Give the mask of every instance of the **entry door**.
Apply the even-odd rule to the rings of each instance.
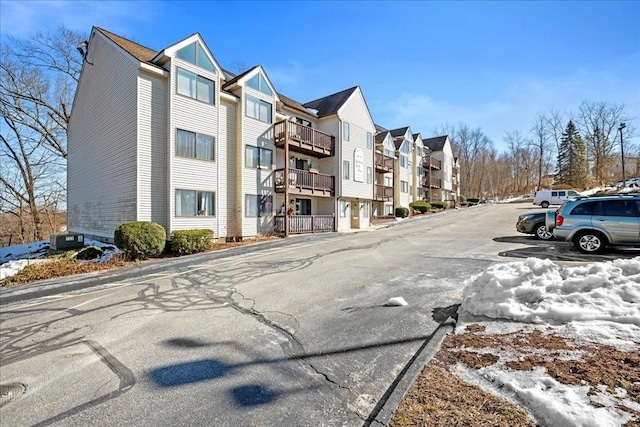
[[[351,207],[351,228],[354,229],[359,229],[360,227],[360,219],[361,203],[356,201],[353,201],[350,203]]]

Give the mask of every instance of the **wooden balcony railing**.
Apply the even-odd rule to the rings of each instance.
[[[458,176],[459,170],[459,169],[455,167],[453,168],[452,169],[452,176]]]
[[[287,120],[283,120],[274,124],[275,143],[276,147],[283,148],[285,144],[289,144],[289,149],[293,151],[310,155],[320,158],[325,157],[329,157],[334,155],[334,137],[316,129]]]
[[[437,170],[441,169],[441,161],[431,156],[425,156],[422,163],[423,167],[427,169],[437,169]]]
[[[384,173],[393,171],[394,158],[385,155],[381,153],[375,152],[375,168],[376,172],[382,172]]]
[[[431,177],[427,176],[423,176],[422,179],[422,186],[425,187],[437,188],[441,188],[441,179],[439,178]]]
[[[289,220],[289,234],[300,234],[324,232],[330,232],[335,231],[335,217],[332,215],[292,215],[288,216],[280,215],[276,215],[275,220],[275,231],[280,234],[284,234],[285,220]]]
[[[318,173],[314,171],[310,171],[295,169],[289,169],[288,185],[285,186],[284,169],[276,169],[274,175],[275,189],[277,193],[282,193],[286,192],[298,194],[305,194],[326,197],[334,196],[335,184],[334,176]]]
[[[458,185],[454,183],[452,185],[452,191],[455,193],[457,193],[458,187]]]
[[[393,187],[375,184],[374,189],[374,200],[379,201],[389,201],[393,199],[393,193],[394,195]]]

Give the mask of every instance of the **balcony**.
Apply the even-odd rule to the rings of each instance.
[[[454,183],[452,185],[452,192],[457,193],[458,187],[458,185]]]
[[[386,156],[384,154],[376,152],[375,155],[375,168],[376,172],[381,173],[385,173],[393,171],[394,158]]]
[[[440,170],[441,168],[441,161],[431,156],[424,156],[422,162],[422,166],[426,169],[431,169]]]
[[[291,151],[297,152],[319,158],[329,157],[334,155],[334,137],[316,129],[286,120],[274,124],[275,145],[279,148],[284,148],[285,144],[288,144]]]
[[[286,192],[296,194],[310,195],[324,197],[333,197],[335,188],[335,181],[334,176],[319,173],[314,171],[310,171],[295,169],[289,169],[288,185],[285,185],[284,169],[276,169],[274,175],[275,189],[276,193],[282,193]]]
[[[423,176],[422,179],[422,186],[426,188],[426,187],[435,188],[441,188],[441,180],[442,179],[433,177]]]
[[[301,234],[325,232],[331,232],[335,231],[335,217],[332,215],[292,215],[288,216],[280,215],[275,216],[275,232],[279,234],[284,234],[285,220],[289,220],[289,234]]]
[[[374,201],[389,201],[393,200],[393,196],[394,192],[393,187],[375,184],[374,189]]]
[[[455,167],[453,168],[452,169],[452,176],[458,176],[459,172],[459,169]]]

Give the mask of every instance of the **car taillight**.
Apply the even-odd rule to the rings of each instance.
[[[556,218],[556,226],[562,226],[564,219],[561,215],[558,215]]]

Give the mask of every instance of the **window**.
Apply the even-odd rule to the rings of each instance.
[[[372,169],[371,167],[367,167],[367,184],[372,184]]]
[[[363,218],[368,218],[369,216],[369,204],[367,203],[365,203],[361,206],[363,206]]]
[[[392,187],[393,185],[393,178],[389,176],[385,176],[384,179],[384,185],[388,187]]]
[[[384,211],[385,215],[389,216],[394,215],[393,205],[391,204],[385,204],[384,207]]]
[[[571,211],[571,215],[584,215],[588,216],[593,215],[602,215],[603,213],[601,202],[590,202],[582,203],[577,206]]]
[[[408,158],[406,156],[402,155],[400,155],[400,163],[401,167],[408,167]]]
[[[247,145],[245,148],[245,166],[251,168],[263,168],[270,169],[273,163],[272,158],[273,155],[272,150]]]
[[[214,206],[215,200],[215,193],[202,191],[176,189],[176,216],[188,217],[193,216],[215,216]]]
[[[251,88],[259,91],[269,96],[274,95],[266,81],[266,80],[260,72],[253,77],[247,81],[247,86]]]
[[[340,217],[346,217],[347,215],[347,204],[345,200],[340,200],[339,206],[340,212],[339,211]]]
[[[177,93],[204,102],[211,104],[214,104],[214,97],[215,83],[211,80],[191,72],[178,67],[177,70]]]
[[[215,73],[216,71],[211,61],[202,47],[198,42],[194,42],[177,51],[177,57],[211,72]]]
[[[367,132],[367,149],[372,149],[373,145],[373,135],[369,132]]]
[[[178,129],[176,139],[176,155],[182,157],[194,158],[208,160],[214,160],[214,137]]]
[[[637,216],[635,210],[635,204],[633,200],[612,200],[603,202],[606,216],[627,217],[633,217]]]
[[[350,162],[345,160],[344,162],[343,160],[343,179],[348,180],[350,177]]]
[[[409,188],[409,185],[407,181],[401,181],[401,192],[407,193]]]
[[[299,117],[295,117],[295,122],[304,126],[308,127],[312,127],[312,123],[308,120]]]
[[[254,97],[247,95],[246,100],[246,114],[247,116],[261,121],[267,123],[272,123],[272,104],[266,102]]]
[[[350,126],[348,122],[343,122],[343,140],[345,141],[349,141],[350,137]]]
[[[272,195],[261,196],[263,195],[254,195],[247,194],[245,197],[245,217],[260,217],[272,215],[273,210]]]
[[[295,201],[296,210],[295,211],[296,215],[311,215],[311,199],[302,199],[296,198]]]

